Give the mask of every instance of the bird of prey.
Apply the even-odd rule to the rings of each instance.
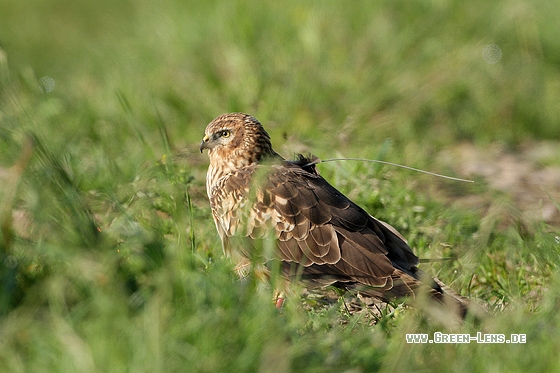
[[[206,188],[213,216],[225,253],[237,261],[237,270],[242,275],[258,265],[264,268],[275,260],[281,264],[282,275],[291,280],[298,279],[309,285],[331,286],[358,291],[365,295],[389,302],[405,297],[409,299],[422,294],[464,316],[467,310],[468,300],[447,290],[442,283],[423,274],[418,268],[419,259],[396,229],[372,216],[327,182],[314,167],[317,159],[300,156],[294,161],[285,160],[273,150],[269,135],[257,119],[247,114],[231,113],[216,117],[206,128],[199,151],[208,150],[209,164],[206,180]],[[262,241],[269,243],[270,251]]]

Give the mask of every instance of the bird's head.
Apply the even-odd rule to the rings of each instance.
[[[205,134],[200,145],[200,152],[207,148],[211,166],[218,166],[225,167],[232,170],[258,162],[264,157],[277,155],[272,148],[269,135],[257,119],[247,114],[239,113],[232,113],[228,114],[224,114],[216,118],[206,127]]]

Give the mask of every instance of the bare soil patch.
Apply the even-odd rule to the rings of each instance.
[[[560,224],[560,212],[557,205],[560,201],[560,143],[548,142],[541,142],[521,146],[515,151],[508,150],[498,145],[491,146],[485,149],[481,149],[471,144],[465,143],[443,153],[444,161],[462,177],[477,179],[482,178],[488,185],[489,189],[503,192],[509,196],[514,204],[531,220],[542,221],[551,224]],[[483,196],[460,196],[456,202],[467,207],[480,208],[487,202]]]

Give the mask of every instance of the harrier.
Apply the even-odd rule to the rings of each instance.
[[[300,155],[293,161],[285,160],[273,150],[269,136],[257,118],[241,113],[232,113],[219,116],[207,126],[199,151],[208,150],[210,163],[206,179],[206,187],[214,220],[226,254],[237,260],[237,270],[242,275],[255,265],[265,268],[275,260],[280,261],[282,274],[289,279],[299,279],[308,285],[333,285],[340,288],[354,290],[383,301],[393,301],[400,298],[414,298],[421,294],[429,294],[428,298],[446,306],[464,316],[469,302],[464,298],[449,292],[442,283],[423,274],[417,267],[419,260],[402,236],[392,226],[373,217],[328,183],[316,170],[314,160]]]

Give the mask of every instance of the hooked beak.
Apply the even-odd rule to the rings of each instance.
[[[209,141],[210,139],[208,135],[205,135],[202,140],[201,144],[200,145],[200,152],[202,153],[204,149],[209,149],[209,145],[208,147]]]

